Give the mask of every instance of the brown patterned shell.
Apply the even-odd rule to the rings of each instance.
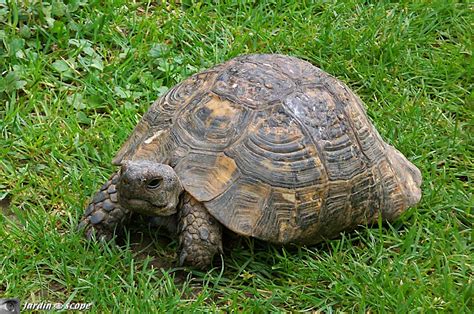
[[[117,166],[124,160],[150,159],[171,165],[177,173],[186,191],[206,206],[211,214],[224,225],[235,232],[276,243],[314,243],[360,224],[375,221],[380,214],[384,220],[393,220],[405,209],[419,200],[421,177],[419,171],[396,150],[384,142],[367,118],[360,100],[347,86],[309,63],[293,57],[278,55],[249,55],[234,59],[191,77],[175,87],[151,106],[113,161]]]

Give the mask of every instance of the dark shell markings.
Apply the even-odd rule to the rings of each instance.
[[[253,237],[279,244],[313,244],[338,235],[342,231],[379,220],[394,221],[404,210],[418,202],[421,196],[421,175],[418,169],[393,147],[385,143],[367,117],[362,102],[345,84],[307,62],[296,58],[280,55],[250,55],[236,58],[203,72],[196,74],[176,86],[152,105],[118,153],[112,163],[123,166],[138,161],[163,164],[173,170],[180,184],[181,202],[176,209],[181,252],[180,262],[201,266],[209,264],[210,260],[201,248],[213,245],[219,247],[220,240],[213,232],[221,232],[210,225],[216,224],[241,235]],[[104,230],[125,220],[108,218],[118,208],[128,213],[120,199],[111,200],[115,186],[109,183],[106,190],[97,193],[86,212],[84,224],[95,226],[88,229]],[[193,207],[196,213],[194,217],[209,217],[210,226],[200,222],[200,228],[193,227]],[[154,203],[146,194],[137,192],[135,197]],[[195,246],[196,241],[206,242],[207,246]],[[195,238],[187,236],[194,231]],[[180,213],[183,207],[187,213]],[[121,177],[120,170],[115,176]]]

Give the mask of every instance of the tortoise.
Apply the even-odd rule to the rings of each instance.
[[[421,172],[395,148],[385,143],[367,116],[362,102],[345,84],[306,61],[293,57],[275,54],[255,54],[241,56],[194,75],[174,87],[152,104],[113,160],[113,164],[120,167],[93,197],[80,223],[88,238],[111,239],[115,229],[134,222],[132,213],[154,218],[158,224],[176,231],[179,244],[179,264],[203,269],[209,266],[214,255],[222,252],[222,232],[227,229],[241,236],[253,237],[276,244],[312,245],[337,236],[342,231],[378,221],[394,221],[404,210],[421,200]]]

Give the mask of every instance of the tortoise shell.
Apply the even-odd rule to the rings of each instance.
[[[113,163],[119,166],[123,161],[145,159],[167,164],[174,168],[185,190],[204,205],[217,220],[234,232],[276,243],[314,243],[360,224],[376,221],[380,214],[384,220],[393,220],[405,209],[419,200],[421,177],[419,171],[396,150],[384,142],[367,117],[360,99],[344,84],[306,61],[282,55],[250,55],[236,58],[210,69],[192,76],[170,90],[153,104],[118,153]]]

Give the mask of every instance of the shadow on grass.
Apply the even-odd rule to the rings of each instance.
[[[337,236],[314,245],[306,246],[287,245],[285,246],[272,244],[258,239],[243,237],[227,229],[224,229],[223,240],[224,253],[222,257],[216,256],[208,271],[201,271],[186,267],[179,267],[177,263],[177,253],[178,244],[175,237],[163,230],[152,226],[144,219],[136,219],[137,223],[126,227],[122,233],[117,235],[115,242],[122,250],[130,250],[138,263],[146,264],[148,269],[162,269],[162,276],[171,275],[174,279],[175,284],[180,285],[191,280],[198,283],[210,284],[209,277],[213,278],[222,277],[226,280],[239,277],[246,276],[247,271],[258,272],[259,275],[272,280],[279,278],[285,278],[290,270],[285,264],[290,259],[299,259],[316,258],[320,254],[327,257],[350,248],[364,248],[367,244],[366,233],[371,232],[378,228],[385,229],[390,228],[397,232],[403,232],[407,227],[401,220],[391,225],[384,223],[358,227],[350,231],[342,232]],[[308,256],[308,251],[313,253]]]

